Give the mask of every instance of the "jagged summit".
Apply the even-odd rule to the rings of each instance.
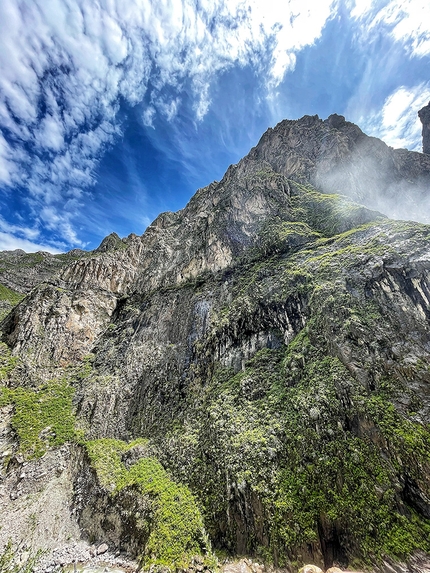
[[[103,239],[101,243],[95,250],[95,252],[101,252],[99,253],[115,250],[119,248],[123,248],[125,246],[125,242],[116,234],[118,233],[113,232]]]
[[[222,180],[199,190],[181,212],[161,214],[140,237],[109,235],[97,250],[69,263],[32,290],[2,321],[0,406],[5,430],[0,436],[0,453],[6,460],[2,469],[2,496],[0,540],[27,538],[49,550],[81,539],[140,557],[145,568],[197,571],[215,568],[211,546],[231,555],[246,555],[293,569],[310,560],[323,566],[380,563],[381,559],[402,560],[418,550],[430,552],[430,435],[427,423],[430,413],[430,226],[417,223],[391,220],[374,208],[391,196],[399,212],[425,206],[429,156],[390,148],[336,114],[323,121],[316,116],[284,121],[268,131],[244,159],[229,167]],[[62,523],[61,529],[50,526],[54,513]]]
[[[392,149],[379,139],[365,135],[358,126],[345,120],[342,116],[335,114],[323,121],[316,116],[305,116],[298,120],[285,120],[266,132],[249,156],[267,161],[275,171],[295,180],[308,182],[327,193],[340,193],[346,195],[370,208],[378,210],[390,217],[430,222],[429,190],[430,186],[430,161],[429,156],[401,149]]]

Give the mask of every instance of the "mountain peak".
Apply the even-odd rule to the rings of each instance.
[[[430,158],[425,154],[419,154],[402,149],[393,149],[377,138],[367,136],[358,126],[345,120],[343,116],[333,114],[323,121],[317,116],[305,116],[297,120],[283,120],[274,128],[267,131],[247,157],[266,161],[274,171],[299,182],[307,182],[323,192],[346,195],[356,201],[394,218],[412,219],[424,222],[430,222]]]
[[[118,235],[114,231],[107,236],[103,239],[99,246],[95,250],[95,252],[103,252],[112,251],[120,247],[124,247],[124,243]]]

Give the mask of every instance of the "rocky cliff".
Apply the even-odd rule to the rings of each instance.
[[[104,239],[98,248],[91,252],[78,249],[74,249],[66,253],[54,255],[48,252],[41,251],[34,253],[26,253],[20,249],[12,251],[0,251],[0,320],[29,292],[35,287],[44,281],[48,281],[64,267],[81,258],[124,247],[127,239],[121,240],[115,232]]]
[[[234,555],[250,555],[292,569],[309,559],[324,565],[379,564],[385,559],[405,559],[418,550],[430,552],[430,385],[430,225],[389,219],[385,215],[419,214],[425,220],[430,184],[430,156],[390,148],[336,114],[323,121],[316,116],[282,122],[265,133],[257,146],[219,181],[199,190],[182,212],[161,214],[141,237],[108,238],[97,251],[70,262],[34,288],[2,321],[1,378],[2,429],[0,448],[3,453],[2,482],[2,538],[27,539],[48,548],[83,538],[141,558],[142,565],[196,570],[215,567],[214,550]]]

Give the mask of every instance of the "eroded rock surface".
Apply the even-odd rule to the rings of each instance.
[[[388,559],[394,564],[419,550],[430,552],[430,437],[427,423],[430,412],[430,226],[419,223],[389,220],[384,214],[426,213],[430,160],[426,155],[392,149],[335,114],[324,121],[315,116],[283,122],[267,132],[247,157],[228,169],[222,180],[199,190],[182,211],[160,215],[141,237],[109,235],[97,250],[71,262],[34,288],[1,323],[4,346],[0,355],[3,412],[0,439],[4,453],[2,491],[7,502],[2,514],[24,524],[31,512],[37,524],[44,503],[58,499],[51,512],[61,523],[52,545],[69,537],[141,558],[144,565],[201,571],[215,567],[211,546],[231,554],[256,556],[280,568],[310,562],[321,568]],[[21,505],[33,492],[39,501]]]

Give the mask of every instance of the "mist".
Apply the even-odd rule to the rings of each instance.
[[[338,193],[347,196],[371,209],[377,210],[392,219],[409,220],[430,224],[430,155],[402,149],[393,149],[379,139],[361,134],[355,141],[350,139],[347,146],[340,147],[340,153],[334,158],[323,150],[316,161],[312,184],[326,193]]]

